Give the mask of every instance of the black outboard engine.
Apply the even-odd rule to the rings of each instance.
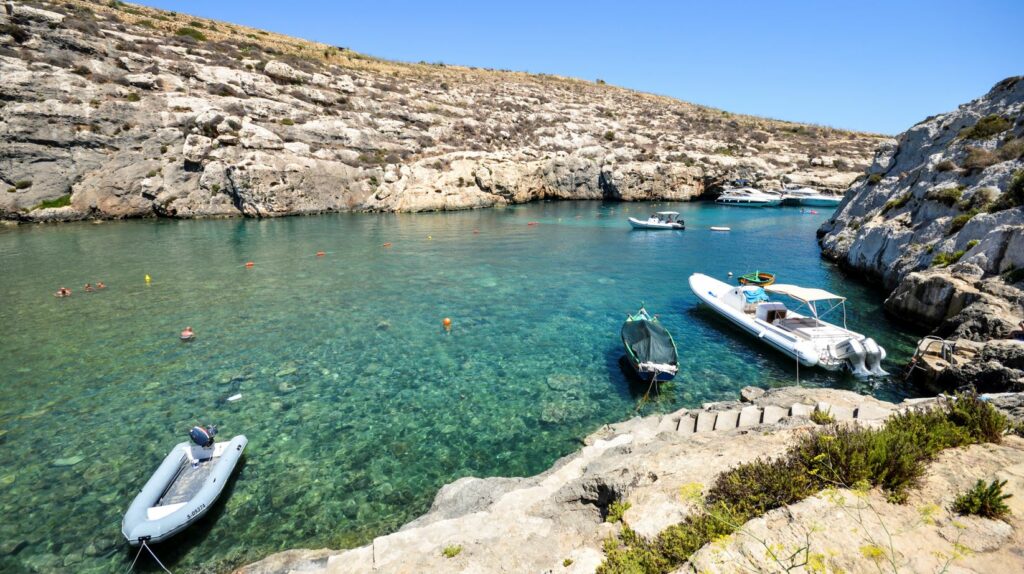
[[[189,433],[191,440],[199,446],[204,448],[208,448],[212,446],[214,442],[214,438],[217,433],[217,427],[212,425],[208,426],[199,426],[197,425],[192,428]]]

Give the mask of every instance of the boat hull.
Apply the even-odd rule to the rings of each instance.
[[[629,221],[633,229],[656,230],[684,230],[686,225],[680,224],[654,223],[647,221],[639,220],[630,216]]]
[[[746,207],[751,208],[772,207],[779,206],[782,201],[780,200],[753,201],[733,200],[724,200],[718,199],[715,203],[719,205],[723,205],[735,207]]]
[[[189,462],[186,449],[193,449],[190,442],[180,443],[173,448],[133,501],[122,522],[122,533],[131,546],[138,546],[141,542],[154,543],[161,542],[179,533],[198,520],[208,512],[221,494],[236,466],[247,443],[245,435],[237,435],[224,445],[220,455],[208,464],[214,465],[196,492],[184,504],[176,505],[174,511],[153,518],[150,513],[166,492]]]

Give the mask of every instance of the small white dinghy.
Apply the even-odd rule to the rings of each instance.
[[[696,272],[690,276],[689,283],[692,290],[701,300],[727,319],[805,366],[817,366],[830,370],[847,370],[860,377],[887,375],[880,363],[886,356],[885,350],[869,337],[848,330],[845,326],[845,298],[820,289],[799,287],[795,285],[775,284],[764,287],[749,285],[733,286]],[[809,315],[804,315],[788,309],[782,302],[768,300],[766,292],[786,296],[806,307]],[[843,309],[843,327],[822,321],[820,317],[840,307]]]
[[[685,222],[678,218],[679,213],[672,211],[662,211],[652,215],[648,219],[644,220],[631,217],[627,218],[634,229],[661,230],[681,230],[685,229]]]
[[[722,232],[731,231],[731,227],[719,226],[712,226],[711,225],[710,230],[715,231],[720,231]]]
[[[226,443],[214,443],[212,430],[208,435],[209,440],[197,444],[182,442],[174,447],[134,500],[123,518],[122,533],[132,546],[163,541],[180,532],[206,514],[220,495],[238,462],[247,443],[245,435],[237,435]]]

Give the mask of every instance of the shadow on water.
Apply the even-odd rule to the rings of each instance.
[[[248,456],[243,454],[220,495],[206,514],[196,522],[187,527],[183,532],[159,544],[149,545],[158,559],[174,573],[175,566],[195,548],[201,545],[214,533],[217,522],[225,513],[230,499],[235,489],[235,485],[245,470]],[[139,572],[164,572],[149,553],[143,549],[133,570]],[[141,548],[133,547],[124,542],[124,553],[125,564],[130,564]]]

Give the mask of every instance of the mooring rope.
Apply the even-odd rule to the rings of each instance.
[[[136,564],[139,557],[144,549],[148,552],[164,572],[168,574],[173,574],[167,568],[159,559],[148,545],[145,540],[142,540],[139,550],[131,564],[126,572],[131,572]]]

